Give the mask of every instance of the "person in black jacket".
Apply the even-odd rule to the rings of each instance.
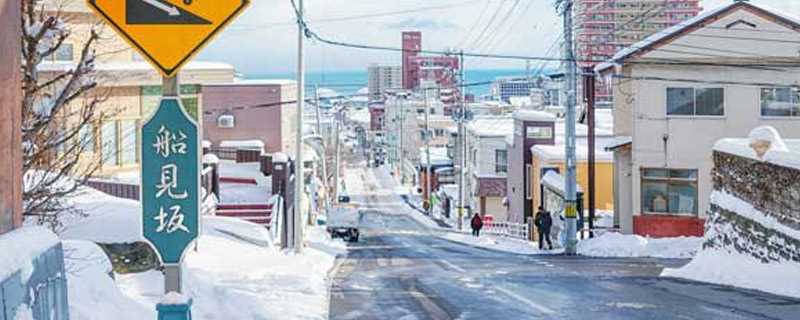
[[[552,250],[553,246],[550,237],[550,233],[552,225],[552,218],[550,212],[546,211],[540,206],[537,213],[533,224],[537,227],[539,236],[539,249],[542,250],[544,245],[544,241],[548,242],[549,249]]]
[[[472,234],[477,237],[479,237],[480,231],[482,229],[483,225],[483,221],[479,214],[475,212],[475,214],[471,220]]]

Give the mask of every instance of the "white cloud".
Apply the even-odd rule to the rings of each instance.
[[[439,50],[463,45],[465,51],[472,51],[537,56],[543,56],[560,35],[560,21],[552,4],[555,0],[521,0],[513,12],[508,11],[517,0],[306,0],[307,15],[313,30],[325,38],[353,43],[395,47],[400,47],[400,33],[404,27],[416,27],[423,31],[423,48]],[[297,36],[290,0],[255,0],[247,11],[225,31],[200,55],[200,59],[222,61],[234,64],[239,72],[258,74],[291,72],[295,69]],[[341,48],[307,41],[307,63],[309,70],[337,71],[342,70],[364,70],[369,63],[400,64],[400,53]],[[524,68],[524,63],[515,61],[467,59],[467,68]],[[790,14],[800,15],[800,0],[752,0],[753,3],[766,5]],[[706,10],[727,3],[733,0],[703,0],[702,5]],[[383,13],[437,7],[454,6],[446,9],[431,9],[394,15],[379,15]],[[484,34],[482,41],[475,40],[494,15],[494,24]],[[336,21],[318,21],[362,15],[374,15],[360,19]],[[549,55],[560,53],[556,47]],[[463,41],[471,29],[471,37]]]

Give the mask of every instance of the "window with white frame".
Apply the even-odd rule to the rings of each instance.
[[[667,115],[674,116],[724,116],[724,88],[717,88],[671,87],[667,89]]]
[[[697,170],[689,169],[665,169],[645,168],[641,170],[641,187],[642,209],[643,213],[656,214],[698,215],[698,174]]]
[[[495,172],[498,173],[507,173],[508,168],[507,159],[507,150],[502,150],[498,149],[496,150],[495,151]]]
[[[102,150],[103,164],[107,166],[115,166],[119,165],[118,157],[119,155],[119,146],[117,142],[119,135],[116,121],[108,121],[103,123],[101,128],[102,142]]]
[[[761,116],[780,117],[800,117],[800,93],[796,89],[785,87],[770,87],[761,89]]]

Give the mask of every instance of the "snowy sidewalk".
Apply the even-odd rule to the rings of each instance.
[[[338,255],[347,253],[344,242],[330,240],[323,227],[311,227],[307,229],[306,248],[301,255],[285,254],[270,246],[269,234],[262,226],[231,218],[205,216],[197,245],[198,251],[188,248],[184,262],[184,292],[194,300],[193,318],[200,320],[229,319],[326,319],[328,311],[330,272]],[[128,243],[140,241],[140,207],[138,202],[111,197],[92,190],[87,191],[72,201],[87,213],[87,217],[74,217],[67,222],[60,236],[64,239],[75,240],[65,242],[65,256],[67,263],[71,320],[130,320],[155,319],[155,303],[163,297],[163,275],[156,270],[135,274],[117,274],[111,277],[111,264],[103,251],[90,240],[105,243]]]

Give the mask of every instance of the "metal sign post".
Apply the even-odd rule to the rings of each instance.
[[[248,0],[219,0],[215,1],[167,0],[86,0],[89,8],[109,25],[163,75],[163,96],[155,113],[145,123],[140,130],[141,179],[142,229],[143,236],[153,247],[164,265],[165,283],[165,293],[181,293],[181,264],[185,250],[199,235],[201,156],[200,140],[202,131],[198,123],[185,110],[179,97],[179,86],[177,75],[182,66],[250,4]],[[161,304],[157,307],[160,318],[177,319],[190,319],[190,302],[178,306]]]
[[[142,180],[141,189],[143,236],[152,244],[165,266],[165,293],[174,292],[181,292],[180,267],[184,251],[199,236],[200,188],[200,143],[199,126],[195,121],[184,109],[178,96],[179,88],[177,78],[164,78],[163,92],[164,96],[155,114],[143,125],[141,135]]]

